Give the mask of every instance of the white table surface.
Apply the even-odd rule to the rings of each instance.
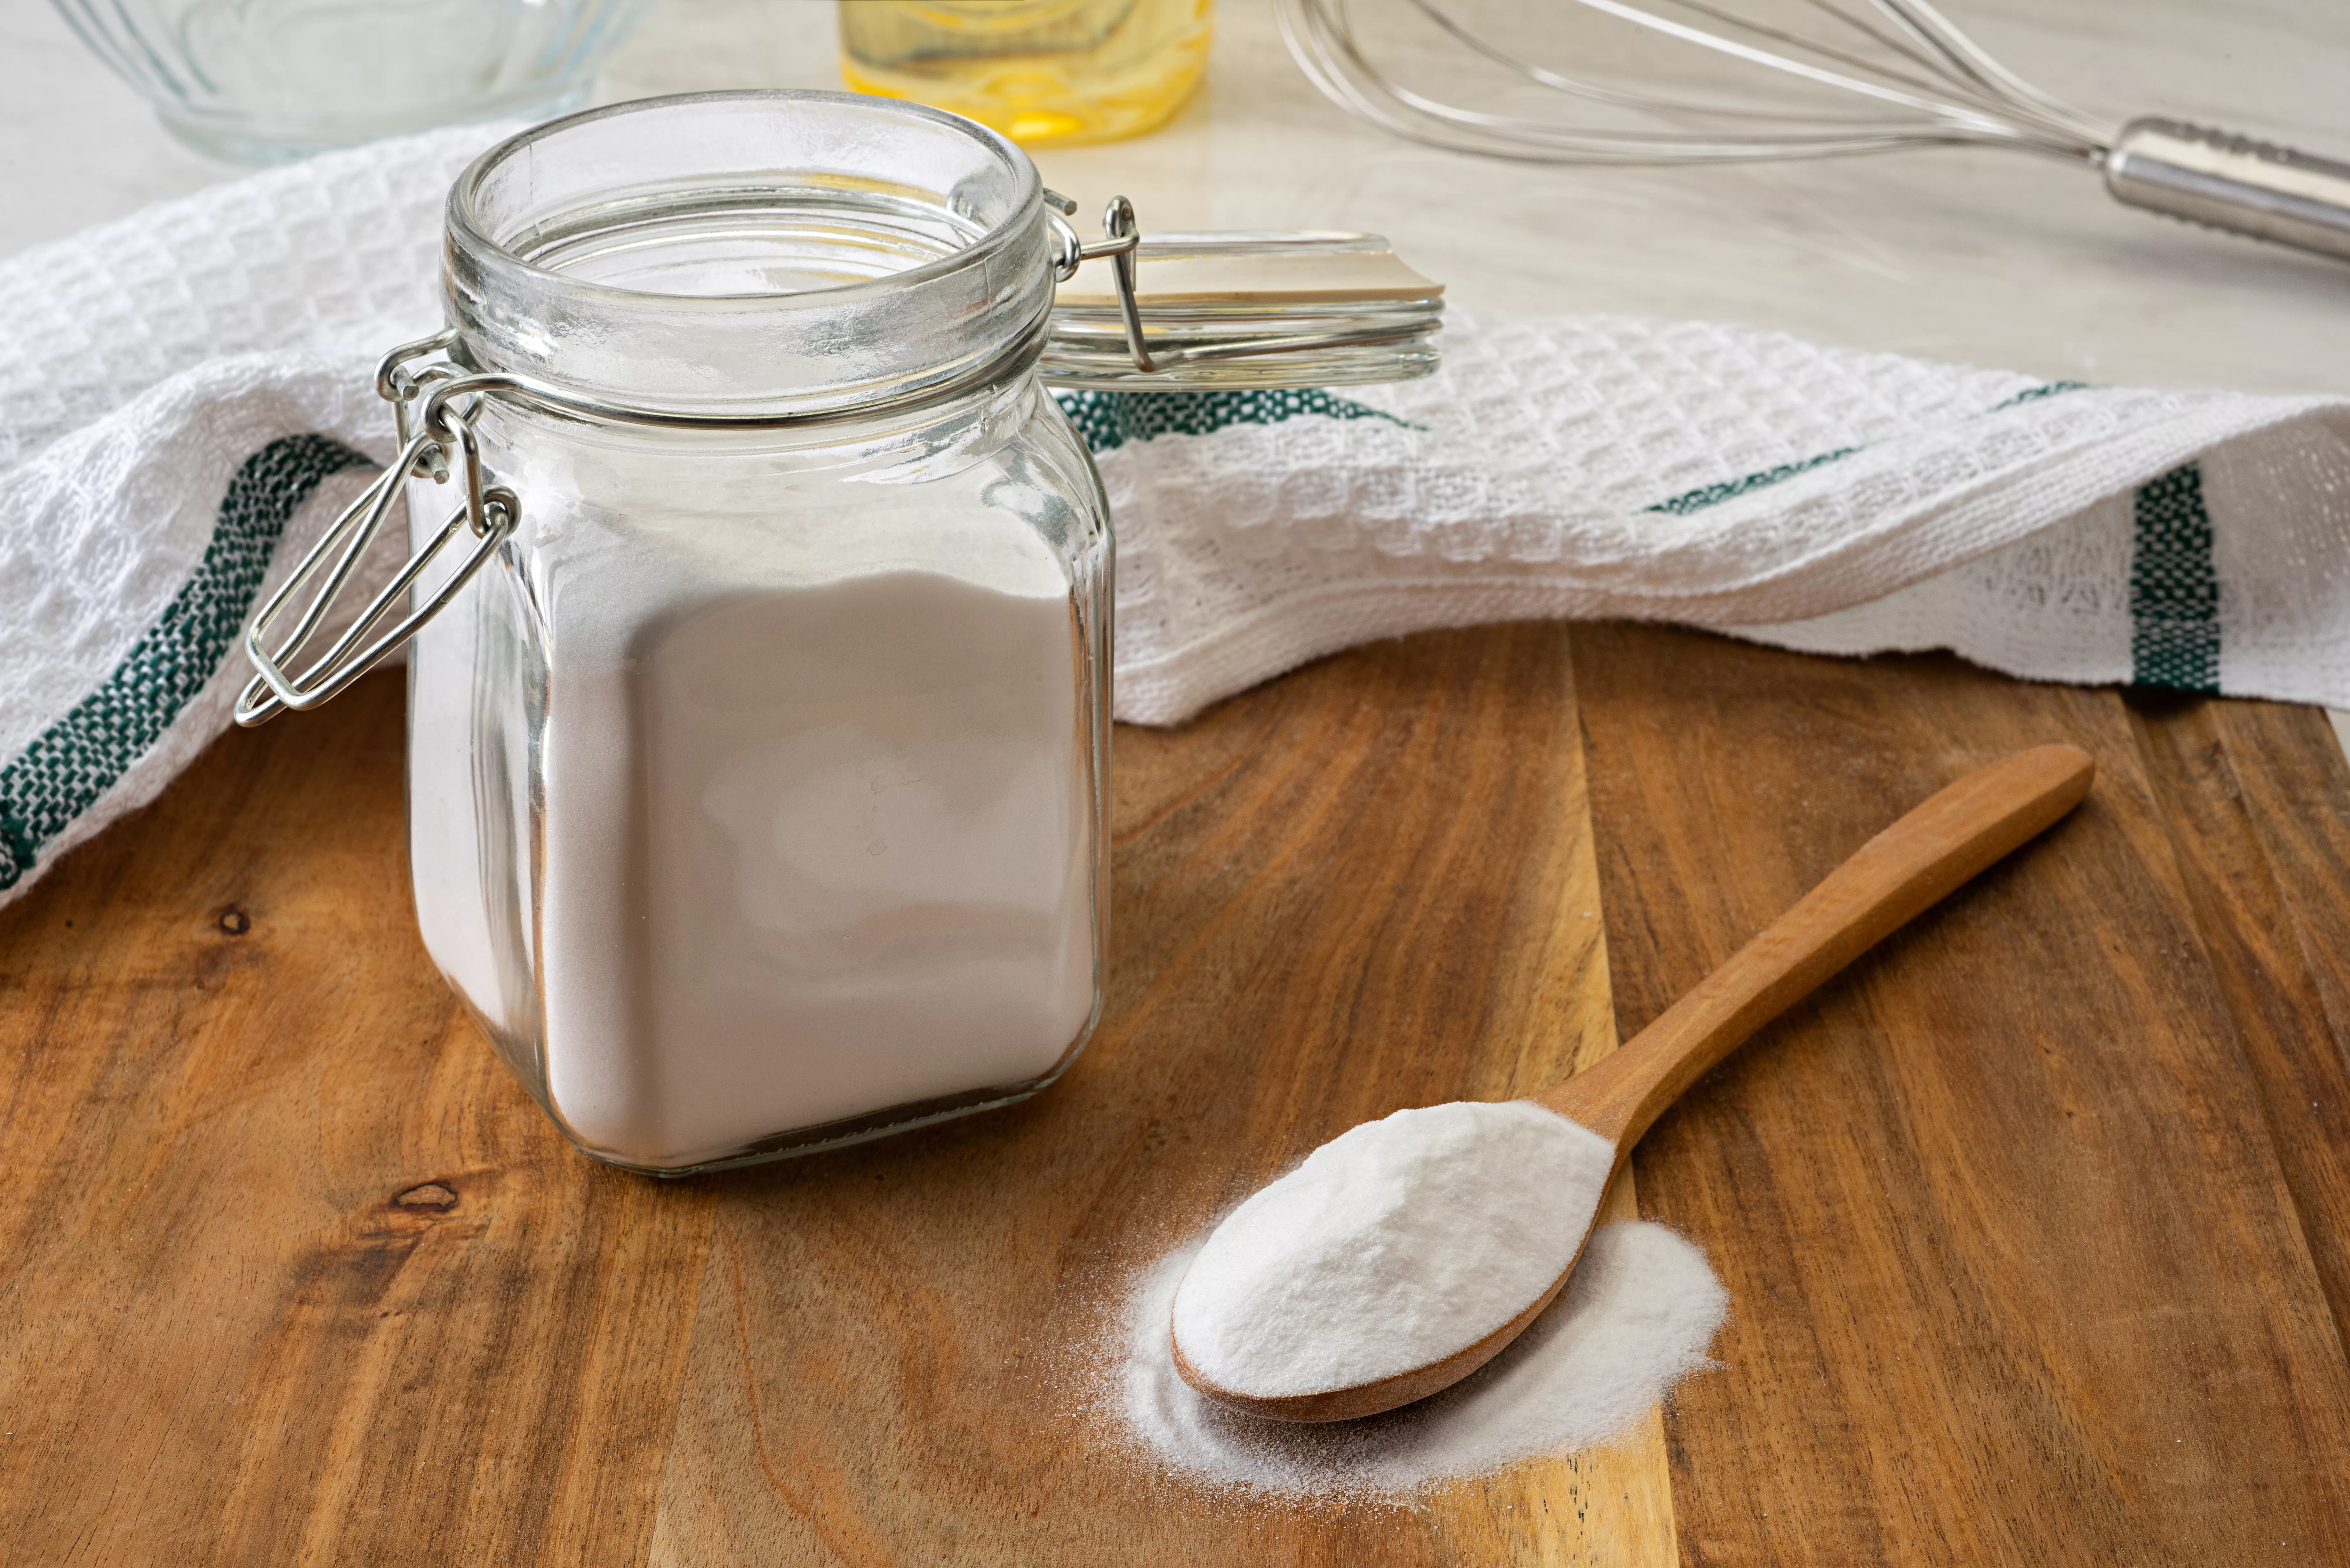
[[[1503,163],[1420,149],[1355,122],[1314,92],[1284,55],[1266,0],[1223,0],[1206,84],[1168,127],[1130,142],[1039,153],[1047,181],[1093,211],[1112,192],[1129,194],[1149,229],[1323,227],[1383,232],[1461,306],[1528,312],[1621,311],[1774,327],[1820,341],[2012,368],[2052,379],[2303,390],[2350,388],[2350,266],[2203,231],[2115,205],[2090,173],[2021,155],[1960,149],[1742,168],[1572,169]],[[2053,93],[2102,116],[2168,113],[2350,159],[2350,5],[2342,0],[1948,0],[1948,11],[1996,55]],[[45,0],[0,0],[0,256],[240,173],[177,146],[132,92],[86,52]],[[832,0],[662,0],[604,73],[601,99],[730,86],[837,86]]]
[[[1210,74],[1201,93],[1163,130],[1128,142],[1041,154],[1047,180],[1091,208],[1122,190],[1152,228],[1311,226],[1380,231],[1462,305],[1534,312],[1616,310],[1772,326],[1825,341],[2013,368],[2051,378],[2337,391],[2350,384],[2350,266],[2215,234],[2116,206],[2089,173],[2016,154],[1954,150],[1742,169],[1584,170],[1506,164],[1419,149],[1354,122],[1312,91],[1282,51],[1266,0],[1222,0]],[[1948,10],[1996,54],[2051,91],[2101,115],[2168,112],[2350,158],[2350,4],[2332,0],[1948,0]],[[161,130],[140,99],[86,52],[44,0],[0,0],[0,255],[236,174],[181,148]],[[831,0],[662,0],[606,71],[601,98],[743,86],[837,86]]]

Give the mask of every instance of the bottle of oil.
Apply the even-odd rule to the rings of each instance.
[[[844,77],[854,90],[921,101],[984,123],[1025,144],[1105,141],[1138,134],[1165,121],[1188,97],[1201,74],[1211,38],[1212,0],[839,0]]]

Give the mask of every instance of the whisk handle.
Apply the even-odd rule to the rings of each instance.
[[[2163,119],[2141,118],[2124,126],[2107,151],[2103,172],[2109,193],[2126,204],[2350,261],[2350,165],[2210,129]]]

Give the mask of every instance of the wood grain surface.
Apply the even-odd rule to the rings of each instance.
[[[1645,1211],[1706,1243],[1735,1301],[1717,1376],[1692,1380],[1671,1415],[1675,1517],[1692,1563],[2306,1563],[2350,1562],[2350,1377],[2303,1221],[2264,1116],[2262,1087],[2195,909],[2177,847],[2210,831],[2173,798],[2223,811],[2111,692],[1998,682],[1946,659],[1826,661],[1632,628],[1579,628],[1575,645],[1621,1021],[1630,1033],[1841,859],[1893,809],[1966,770],[2022,747],[2061,740],[2096,756],[2096,788],[2068,819],[1894,937],[1752,1041],[1663,1116],[1636,1157]],[[2345,771],[2317,713],[2271,728],[2312,790],[2286,811],[2339,824]],[[2241,886],[2224,920],[2275,924],[2274,891]],[[2339,1063],[2341,1037],[2310,1030],[2280,1048]],[[2241,963],[2223,960],[2251,996],[2264,988]],[[2251,772],[2266,765],[2256,747],[2228,759]]]
[[[1733,1050],[1907,923],[2025,844],[2078,805],[2093,784],[2095,762],[2078,747],[2057,743],[2027,748],[1961,774],[1866,840],[1601,1063],[1534,1096],[1534,1101],[1605,1137],[1617,1147],[1618,1167],[1660,1113]]]
[[[0,919],[0,1558],[25,1563],[2264,1563],[2350,1561],[2345,1532],[2350,1209],[2350,777],[2314,713],[2015,685],[1942,660],[1822,662],[1666,631],[1519,627],[1419,638],[1354,651],[1238,698],[1180,732],[1118,734],[1114,957],[1107,1023],[1066,1079],[1029,1106],[822,1158],[664,1185],[595,1166],[566,1147],[459,1015],[415,940],[400,842],[398,680],[376,677],[319,713],[224,738],[156,805],[78,853]],[[1614,1047],[1617,1010],[1636,1028],[1870,833],[1972,763],[2047,739],[2093,750],[2101,781],[2081,812],[1768,1029],[1663,1118],[1637,1160],[1638,1206],[1701,1241],[1735,1293],[1721,1363],[1619,1444],[1390,1506],[1303,1511],[1209,1494],[1114,1447],[1084,1414],[1083,1345],[1124,1273],[1330,1135],[1399,1106],[1525,1092]]]

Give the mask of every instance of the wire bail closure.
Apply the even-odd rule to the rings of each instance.
[[[444,365],[413,375],[407,362],[451,347],[456,334],[452,328],[391,350],[378,365],[378,392],[393,402],[401,452],[335,521],[256,616],[244,639],[244,651],[256,674],[241,693],[233,713],[239,726],[255,727],[286,710],[309,711],[330,700],[421,629],[470,582],[520,521],[520,502],[511,489],[487,483],[473,423],[480,393],[463,407],[442,395],[428,396],[416,431],[410,431],[409,402],[433,381],[454,383],[454,369]],[[452,463],[462,478],[463,499],[431,541],[423,545],[322,655],[295,674],[288,671],[295,657],[317,630],[377,535],[408,477],[429,475],[441,483],[451,478]],[[366,640],[434,561],[468,530],[478,542],[431,597],[371,642]],[[318,585],[287,634],[272,649],[264,645],[287,605],[314,582]]]
[[[375,390],[393,407],[400,454],[335,521],[255,616],[243,645],[255,673],[234,709],[237,724],[256,727],[287,710],[309,711],[330,700],[416,634],[455,597],[510,538],[522,515],[515,492],[493,483],[482,459],[473,422],[490,397],[575,417],[649,427],[740,431],[802,428],[916,410],[959,397],[1046,359],[1052,329],[1049,309],[1002,353],[950,380],[837,409],[750,415],[712,414],[634,405],[588,396],[509,371],[473,372],[443,358],[458,342],[454,327],[391,349],[378,364]],[[1402,321],[1383,317],[1302,332],[1254,333],[1191,347],[1152,346],[1146,334],[1137,289],[1141,235],[1131,202],[1120,195],[1107,202],[1100,241],[1084,242],[1067,221],[1076,203],[1050,190],[1044,192],[1055,284],[1067,283],[1087,261],[1108,259],[1127,357],[1139,375],[1155,375],[1181,367],[1330,349],[1351,350],[1420,341],[1432,328],[1432,317]],[[307,664],[300,659],[378,535],[408,479],[461,483],[461,504],[331,645]],[[387,630],[376,632],[427,571],[469,533],[473,542],[452,574]],[[283,636],[274,635],[290,606],[308,596]]]

